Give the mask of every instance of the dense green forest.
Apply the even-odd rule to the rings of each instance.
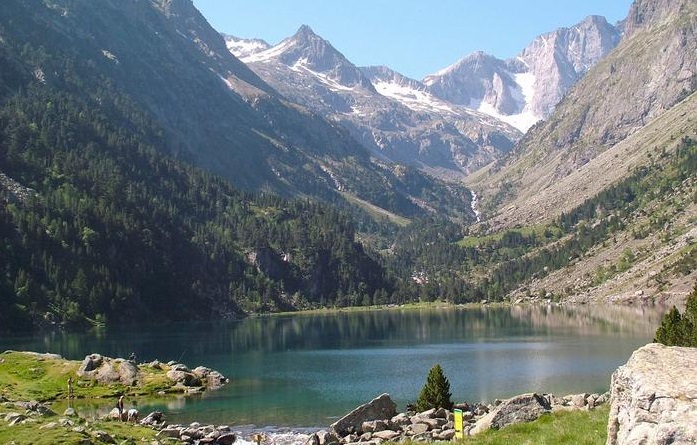
[[[385,300],[391,289],[382,266],[356,242],[353,224],[345,213],[306,200],[287,201],[273,196],[244,194],[231,187],[228,182],[162,154],[155,146],[164,143],[157,128],[134,107],[120,105],[127,112],[121,115],[98,110],[74,96],[38,86],[7,101],[0,111],[0,164],[6,176],[0,203],[0,289],[4,302],[0,322],[4,328],[20,329],[55,322],[82,324],[86,322],[158,320],[240,316],[251,311],[284,310],[317,306],[358,304],[376,299]]]

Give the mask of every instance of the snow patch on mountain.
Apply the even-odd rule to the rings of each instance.
[[[293,46],[293,42],[289,39],[286,39],[277,45],[258,52],[254,52],[244,56],[240,57],[240,59],[243,63],[248,64],[258,62],[266,62],[274,59],[285,52],[289,48]]]
[[[501,113],[491,104],[482,100],[473,100],[468,106],[482,113],[489,115],[509,124],[523,132],[525,132],[543,118],[534,113],[531,106],[535,90],[535,77],[533,73],[527,72],[511,74],[516,84],[516,88],[511,88],[511,94],[522,109],[520,113],[508,115]]]
[[[451,105],[434,97],[433,95],[425,91],[414,89],[410,87],[387,81],[373,81],[373,84],[377,91],[382,95],[400,102],[409,108],[415,111],[427,111],[442,112],[456,114],[456,112]]]
[[[305,58],[299,60],[291,66],[289,68],[293,71],[299,72],[303,72],[315,77],[322,83],[326,85],[330,90],[335,91],[353,91],[354,88],[343,85],[328,76],[327,74],[319,72],[313,70],[308,67],[308,60]]]
[[[233,55],[239,59],[241,59],[266,50],[272,46],[260,39],[244,39],[229,35],[223,34],[223,36],[227,48]]]

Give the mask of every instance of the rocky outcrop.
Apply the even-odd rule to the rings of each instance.
[[[138,370],[136,364],[121,358],[114,359],[97,354],[91,354],[86,356],[77,372],[80,377],[88,377],[96,380],[102,384],[110,384],[119,383],[124,385],[131,386],[136,383],[138,375]]]
[[[669,347],[658,344],[649,344],[635,351],[625,365],[618,368],[612,376],[611,387],[611,407],[609,420],[607,445],[642,444],[646,445],[679,444],[694,444],[697,437],[697,349],[693,348]]]
[[[445,409],[433,409],[418,413],[404,413],[394,414],[394,404],[388,394],[384,394],[372,401],[354,410],[330,426],[329,430],[318,431],[310,435],[306,445],[329,445],[336,444],[371,443],[411,441],[444,441],[453,439],[456,433],[453,412]],[[502,428],[512,424],[534,420],[543,414],[556,411],[583,410],[592,409],[607,402],[609,395],[589,394],[583,393],[561,397],[550,394],[543,395],[531,393],[518,396],[503,401],[497,400],[491,406],[479,403],[471,406],[467,404],[456,405],[463,413],[463,434],[473,435],[491,428]]]
[[[184,392],[199,392],[209,389],[216,389],[227,383],[228,379],[219,372],[206,367],[200,366],[192,370],[186,365],[172,361],[165,364],[157,361],[141,365],[153,370],[162,371],[172,384],[174,389],[178,389]],[[131,386],[138,384],[139,372],[139,367],[134,361],[121,358],[109,358],[96,353],[86,356],[77,372],[78,376],[95,380],[102,384],[120,384]]]

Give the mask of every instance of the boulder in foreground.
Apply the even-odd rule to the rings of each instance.
[[[377,397],[371,401],[355,409],[334,423],[330,427],[331,431],[340,437],[346,436],[347,434],[359,432],[361,430],[363,423],[375,420],[389,419],[396,415],[396,405],[391,399],[389,395],[385,393]]]
[[[611,406],[608,427],[607,445],[623,445],[636,444],[651,445],[674,444],[694,444],[697,439],[697,348],[669,347],[654,343],[645,346],[635,351],[626,364],[618,368],[612,376],[611,389]]]

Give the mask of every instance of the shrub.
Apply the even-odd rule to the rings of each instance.
[[[663,317],[661,324],[656,332],[654,341],[669,346],[680,346],[697,347],[697,283],[692,293],[687,297],[685,314],[681,314],[675,306]]]
[[[425,411],[432,408],[441,408],[452,409],[453,405],[451,400],[450,385],[448,380],[439,364],[437,364],[430,369],[426,382],[420,393],[416,405],[417,411]]]

